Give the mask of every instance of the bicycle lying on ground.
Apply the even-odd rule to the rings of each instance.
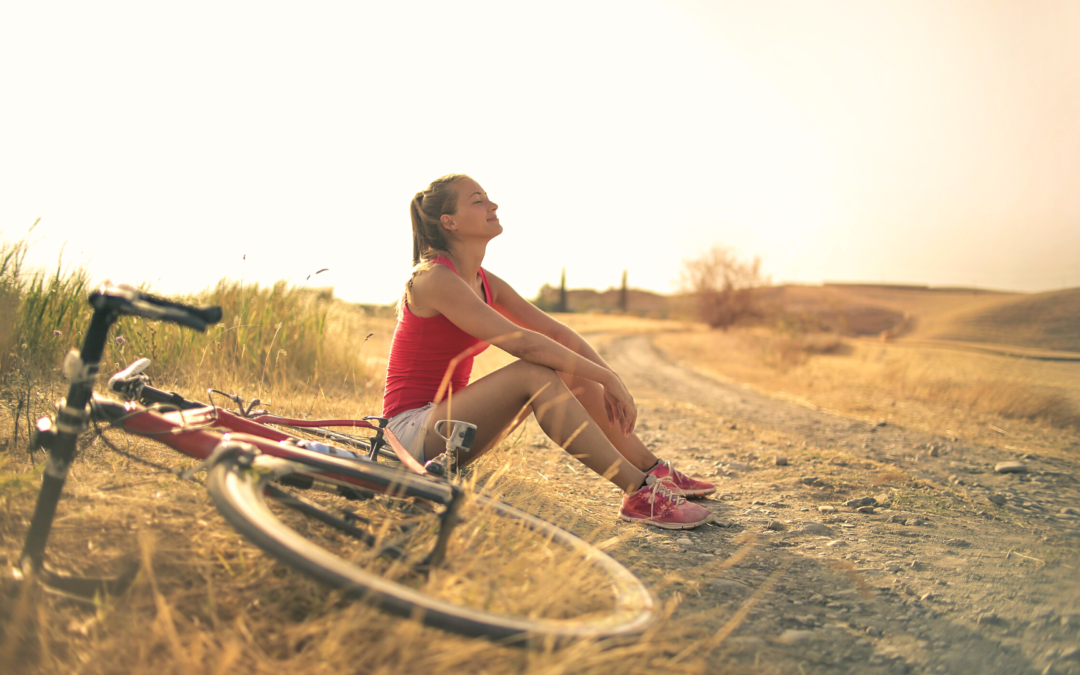
[[[195,308],[125,287],[104,285],[89,295],[94,311],[80,351],[69,352],[63,366],[70,388],[54,419],[41,418],[33,443],[49,451],[44,477],[16,573],[21,579],[37,579],[49,590],[84,599],[123,592],[138,572],[134,565],[113,579],[59,575],[46,565],[44,552],[79,436],[94,422],[160,442],[202,463],[184,477],[206,468],[208,492],[220,513],[241,534],[275,558],[355,598],[362,598],[389,612],[457,633],[522,643],[532,638],[605,638],[638,634],[655,618],[654,600],[639,579],[603,551],[553,524],[438,475],[442,462],[426,468],[414,460],[385,426],[386,419],[304,421],[274,416],[234,398],[241,410],[233,414],[212,403],[201,404],[151,386],[143,371],[150,362],[141,359],[111,378],[109,388],[127,401],[96,395],[93,390],[108,331],[123,314],[167,322],[202,331],[222,318],[219,308]],[[469,446],[469,425],[445,421],[448,452]],[[341,426],[368,429],[373,436],[357,436],[328,429]],[[384,455],[398,458],[400,467],[377,462]],[[305,427],[330,444],[301,436]],[[558,584],[543,575],[559,575]]]

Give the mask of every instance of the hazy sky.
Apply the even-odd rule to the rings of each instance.
[[[35,219],[33,261],[52,265],[66,241],[65,261],[88,264],[95,277],[151,283],[164,292],[199,290],[226,276],[268,283],[281,278],[300,283],[319,268],[330,268],[309,284],[335,286],[339,297],[364,302],[390,302],[400,293],[412,257],[407,201],[433,178],[449,172],[470,172],[499,204],[505,233],[491,244],[485,264],[529,297],[566,267],[570,286],[608,288],[628,269],[631,285],[668,293],[683,259],[715,242],[733,246],[745,257],[759,256],[775,281],[863,280],[976,286],[1033,291],[1080,286],[1080,6],[1078,2],[721,1],[353,2],[313,3],[8,2],[0,12],[0,231],[7,240],[21,238]]]

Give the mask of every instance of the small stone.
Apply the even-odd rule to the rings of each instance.
[[[977,620],[977,624],[981,625],[988,624],[994,624],[1002,622],[999,616],[992,612],[984,612],[978,616]]]
[[[872,505],[876,504],[876,499],[872,497],[864,497],[849,500],[844,503],[845,506],[852,507],[859,507]]]
[[[818,511],[822,513],[834,513],[838,510],[833,506],[823,505],[818,507]]]
[[[857,512],[865,514],[871,514],[875,512],[875,506],[862,506],[857,508]]]
[[[815,522],[806,522],[794,533],[801,534],[823,536],[831,536],[833,533],[832,529],[823,524]]]
[[[809,602],[817,604],[821,604],[824,603],[825,599],[823,595],[819,593],[816,593],[810,597]]]
[[[711,521],[713,525],[723,528],[729,528],[734,526],[734,521],[730,519],[724,518],[719,518]]]
[[[751,500],[751,505],[759,506],[763,506],[767,504],[762,500],[753,500],[752,502]]]
[[[1024,463],[1016,461],[1009,461],[1005,462],[1001,462],[995,465],[994,471],[998,473],[1023,473],[1027,472],[1027,468]]]
[[[807,476],[799,478],[799,482],[805,485],[811,486],[816,484],[819,482],[819,478],[815,476]]]
[[[1072,516],[1080,515],[1080,511],[1074,508],[1070,507],[1065,507],[1060,510],[1060,515],[1074,515]]]
[[[881,428],[887,426],[887,422],[885,421],[880,421],[875,424],[875,428]]]
[[[739,462],[724,462],[724,468],[729,471],[738,471],[743,472],[748,471],[752,468],[747,464]]]
[[[710,587],[723,592],[746,592],[750,590],[749,586],[733,580],[721,578],[717,578],[707,582]]]
[[[880,637],[882,633],[879,629],[873,626],[868,626],[865,630],[866,634],[870,635],[872,637]]]
[[[785,457],[779,455],[774,458],[774,462],[776,466],[788,466],[788,459]]]
[[[928,592],[920,596],[920,600],[925,602],[934,598],[935,598],[935,594],[932,592]]]
[[[766,530],[779,531],[783,531],[788,529],[788,526],[782,522],[777,520],[771,520],[766,526]]]
[[[888,518],[886,522],[895,524],[904,525],[906,524],[907,520],[906,518],[897,514],[894,514]]]
[[[926,524],[926,521],[920,518],[917,518],[907,523],[913,526],[920,526]]]
[[[990,494],[986,497],[989,501],[999,506],[1004,505],[1006,501],[1006,497],[1004,494],[996,493],[994,494]]]
[[[933,457],[938,457],[940,453],[937,446],[931,445],[928,451],[928,456]]]
[[[693,543],[691,539],[687,537],[683,537],[676,540],[676,544],[680,546],[686,547],[690,547]]]
[[[804,641],[815,637],[815,632],[810,630],[787,629],[777,638],[777,642],[784,644],[792,644]]]
[[[832,548],[838,547],[847,546],[847,543],[843,540],[834,540],[827,543],[826,546]]]

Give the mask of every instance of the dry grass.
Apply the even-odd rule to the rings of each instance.
[[[424,628],[415,621],[392,618],[360,602],[350,602],[272,560],[232,531],[218,516],[201,485],[182,481],[111,453],[99,441],[84,449],[74,465],[48,549],[48,558],[59,570],[90,574],[114,574],[127,560],[142,560],[142,571],[133,590],[90,608],[44,595],[34,586],[16,584],[8,574],[0,582],[0,656],[22,673],[106,673],[421,672],[437,669],[452,672],[653,672],[672,648],[663,623],[643,638],[625,643],[587,641],[522,650]],[[347,352],[338,362],[352,365],[300,379],[265,349],[245,367],[221,367],[248,353],[225,335],[245,329],[249,345],[279,344],[274,336],[258,336],[227,310],[225,330],[209,337],[202,364],[190,369],[165,367],[156,381],[198,399],[207,385],[263,398],[279,414],[352,418],[379,412],[381,386],[393,323],[338,306],[328,308],[323,326],[326,349]],[[500,528],[482,514],[474,514],[450,553],[452,562],[428,581],[358,551],[342,551],[360,563],[453,602],[471,602],[494,609],[558,617],[587,615],[612,606],[611,591],[579,560],[526,533]],[[472,478],[518,506],[553,521],[588,539],[611,538],[611,523],[565,507],[564,499],[535,478],[515,435],[476,465]],[[33,465],[20,452],[0,452],[0,566],[7,570],[16,562],[35,495],[42,454]],[[194,463],[153,442],[107,432],[115,443],[141,457],[181,470]],[[162,333],[146,335],[148,324],[126,327],[131,359]],[[34,388],[42,410],[62,392],[58,381],[35,381]],[[384,502],[349,503],[350,508],[392,522]],[[704,655],[691,648],[675,672],[701,672]],[[492,369],[509,357],[492,349],[486,366]],[[11,416],[0,423],[11,434]],[[684,630],[675,629],[685,651]],[[325,532],[310,534],[328,544]],[[9,443],[11,449],[26,447],[22,441]],[[388,524],[382,535],[395,536]]]
[[[873,420],[890,420],[936,431],[943,434],[1000,439],[986,429],[991,426],[1037,430],[1048,428],[1075,432],[1080,426],[1080,363],[1037,361],[918,345],[852,340],[826,353],[814,353],[816,348],[791,347],[790,337],[759,329],[744,329],[724,333],[700,331],[692,333],[659,335],[656,344],[681,359],[730,380],[748,383],[766,391],[781,392],[825,408]]]
[[[624,645],[586,641],[557,647],[549,643],[528,651],[457,637],[384,615],[361,602],[350,602],[269,559],[223,524],[202,488],[112,453],[99,440],[83,448],[71,472],[49,544],[48,559],[57,569],[87,575],[115,573],[126,561],[141,560],[143,569],[132,591],[89,607],[43,595],[37,586],[15,583],[10,574],[0,580],[0,656],[19,672],[151,673],[184,672],[415,672],[433,670],[480,672],[643,672],[657,669],[668,643],[656,632]],[[223,306],[225,321],[205,336],[129,318],[117,325],[102,367],[106,373],[144,355],[152,358],[155,382],[198,400],[208,386],[239,393],[286,415],[356,418],[378,412],[393,321],[332,300],[327,294],[279,285],[267,289],[226,281],[192,301]],[[451,602],[475,604],[494,610],[558,618],[586,616],[612,608],[612,591],[588,564],[530,532],[502,524],[480,510],[461,527],[447,564],[428,580],[360,549],[340,551],[358,563]],[[6,267],[3,302],[22,317],[4,339],[28,344],[4,370],[5,391],[14,392],[0,422],[8,451],[0,454],[0,564],[7,570],[17,562],[44,457],[23,455],[29,424],[63,394],[55,367],[86,321],[84,274],[27,275],[17,264]],[[486,490],[589,538],[610,538],[611,528],[565,506],[560,496],[532,478],[513,437],[479,463],[472,475]],[[138,456],[178,470],[194,463],[153,442],[107,431],[113,442]],[[380,537],[396,540],[396,518],[416,519],[379,499],[346,505],[381,522]],[[669,325],[626,317],[613,320],[616,325],[665,330]],[[689,658],[679,671],[700,672],[699,661]],[[26,244],[18,243],[9,257],[19,264]],[[329,533],[310,531],[311,537],[331,545]],[[599,316],[593,321],[610,330],[612,319]]]
[[[927,332],[927,337],[965,342],[977,342],[1051,350],[1080,352],[1080,288],[1018,297],[1009,297],[998,303],[955,313],[948,321]]]
[[[455,636],[378,612],[361,602],[350,602],[269,558],[230,529],[217,514],[201,484],[183,481],[112,454],[99,441],[84,449],[72,472],[48,550],[48,559],[60,569],[87,574],[115,572],[126,560],[141,559],[145,565],[133,590],[91,608],[43,595],[34,586],[16,585],[7,574],[0,583],[0,655],[20,673],[195,673],[452,672],[651,672],[660,667],[671,645],[664,624],[642,639],[622,644],[585,641],[559,647],[549,643],[528,651]],[[474,513],[452,552],[453,562],[427,582],[357,552],[355,559],[446,599],[554,617],[588,614],[611,606],[611,592],[590,575],[581,561],[555,551],[537,537],[491,527],[490,519]],[[611,537],[611,526],[565,509],[563,501],[535,480],[514,436],[478,464],[471,478],[517,505],[559,523],[586,538]],[[0,454],[0,563],[6,570],[15,562],[36,492],[35,471],[16,455]],[[376,396],[358,400],[302,391],[277,397],[282,410],[348,416],[379,402]],[[107,431],[114,440],[139,456],[181,469],[194,463],[155,443]],[[376,501],[348,504],[360,513],[385,511],[387,504]],[[701,672],[701,658],[690,658],[675,672]]]

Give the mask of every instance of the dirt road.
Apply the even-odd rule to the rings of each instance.
[[[988,447],[877,422],[848,418],[724,383],[677,363],[655,349],[648,336],[623,336],[596,340],[603,355],[636,394],[640,413],[639,434],[657,453],[681,469],[717,482],[718,493],[703,503],[714,512],[715,523],[686,533],[619,524],[629,540],[616,554],[668,597],[682,598],[667,631],[679,644],[696,637],[692,655],[707,653],[711,671],[769,673],[1080,673],[1080,469],[1075,461],[1028,454],[1021,448]],[[572,501],[609,493],[581,514],[601,523],[614,515],[619,495],[558,453],[543,452],[542,478],[557,483]],[[994,471],[1002,462],[1014,462],[1015,474]]]

